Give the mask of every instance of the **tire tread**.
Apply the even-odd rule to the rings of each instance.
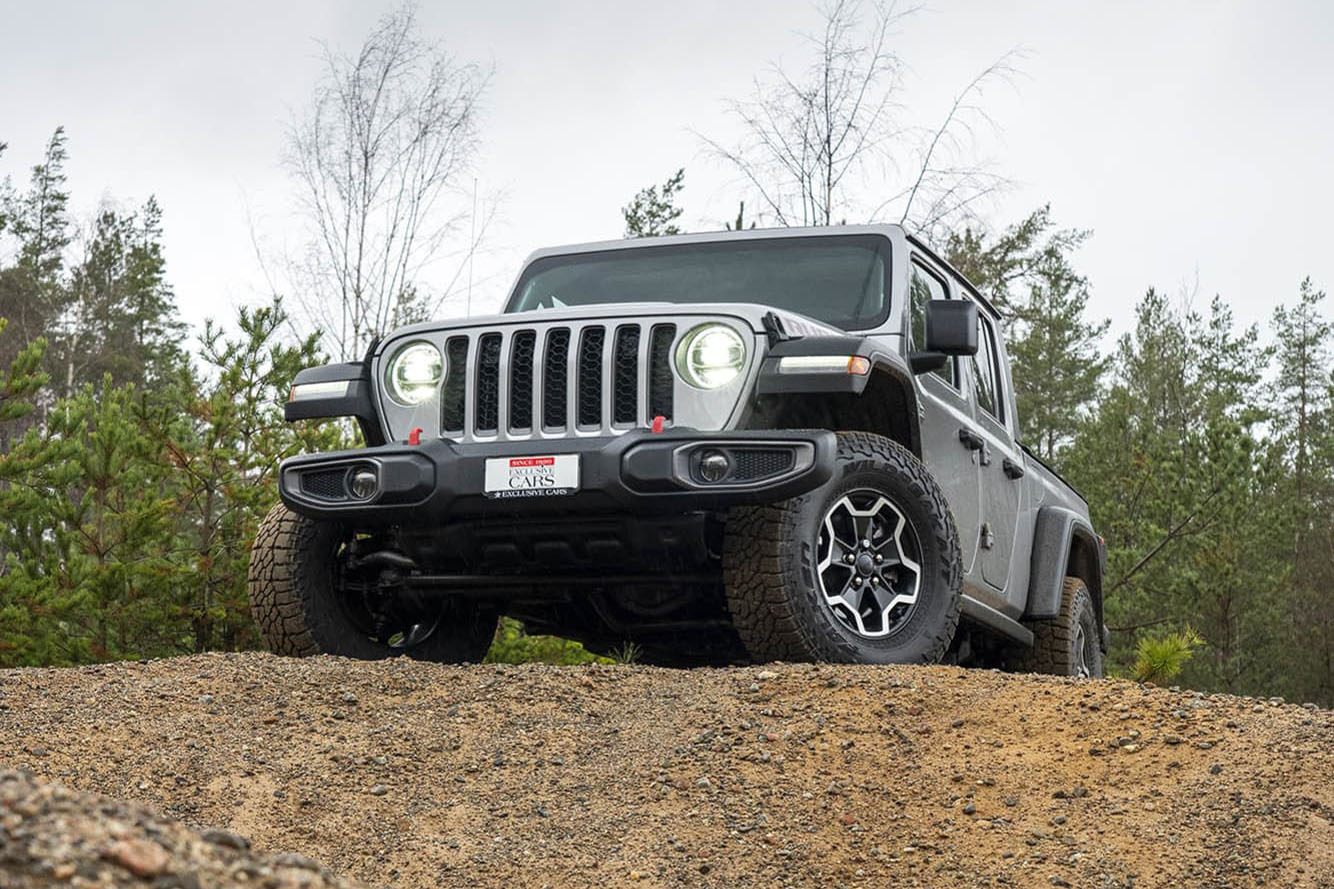
[[[1094,614],[1092,600],[1085,583],[1080,577],[1066,576],[1063,581],[1060,613],[1055,618],[1027,623],[1028,628],[1034,632],[1034,643],[1020,658],[1019,668],[1029,672],[1072,677],[1077,671],[1073,648],[1075,629],[1083,612]]]
[[[818,491],[775,504],[734,508],[729,513],[723,563],[725,584],[732,621],[752,658],[757,661],[818,659],[854,663],[865,659],[860,649],[842,639],[816,638],[812,632],[814,608],[799,609],[803,601],[785,589],[787,568],[803,558],[802,543],[793,535],[797,514],[805,509]],[[932,514],[941,518],[936,527],[920,530],[933,533],[944,556],[940,566],[943,588],[955,591],[943,624],[937,628],[920,662],[937,663],[946,653],[954,637],[960,614],[961,555],[953,519],[943,493],[923,464],[906,448],[883,436],[865,432],[839,432],[838,453],[840,464],[881,468],[887,465],[906,480],[915,494],[930,501]]]

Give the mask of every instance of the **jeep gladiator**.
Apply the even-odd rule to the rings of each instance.
[[[588,244],[537,251],[524,265],[500,315],[414,324],[378,339],[362,360],[300,371],[284,407],[287,420],[355,417],[366,447],[291,457],[279,469],[280,502],[263,522],[254,545],[249,582],[253,613],[273,652],[377,658],[398,654],[457,663],[482,659],[501,614],[608,653],[632,642],[645,662],[678,665],[794,660],[881,663],[1007,664],[1060,675],[1100,676],[1107,642],[1102,610],[1104,550],[1081,496],[1019,443],[1012,379],[998,311],[955,270],[900,226],[877,225],[714,233]]]

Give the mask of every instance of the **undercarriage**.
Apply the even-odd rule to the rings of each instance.
[[[578,520],[491,518],[414,528],[399,527],[358,534],[350,531],[337,560],[338,586],[375,636],[387,639],[423,631],[422,618],[437,613],[442,599],[470,603],[522,621],[529,632],[573,638],[599,654],[615,651],[629,643],[655,653],[655,662],[720,663],[743,660],[745,655],[728,616],[722,574],[723,513],[701,511],[682,515],[650,516],[606,515]]]

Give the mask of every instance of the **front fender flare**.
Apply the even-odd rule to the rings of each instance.
[[[770,348],[762,360],[754,391],[756,398],[815,397],[861,397],[869,390],[886,385],[894,387],[893,403],[907,432],[905,444],[916,454],[921,455],[920,417],[914,376],[904,358],[871,338],[854,336],[809,336],[782,341]],[[780,372],[780,362],[784,357],[842,356],[866,358],[870,365],[868,374],[857,374],[835,369],[797,372]],[[865,429],[861,425],[847,427]]]

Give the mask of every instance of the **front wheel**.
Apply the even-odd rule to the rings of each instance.
[[[323,653],[370,660],[405,655],[418,659],[450,663],[481,661],[493,638],[499,615],[474,604],[399,596],[378,600],[369,598],[366,580],[352,577],[346,569],[349,536],[339,523],[309,519],[278,503],[262,521],[252,549],[248,580],[251,612],[270,651],[280,655],[305,656]]]
[[[835,476],[818,490],[778,504],[730,510],[724,548],[724,580],[733,623],[753,660],[826,661],[852,663],[936,663],[943,657],[953,638],[960,614],[961,561],[956,528],[944,496],[924,465],[911,452],[883,436],[859,432],[839,433]]]

